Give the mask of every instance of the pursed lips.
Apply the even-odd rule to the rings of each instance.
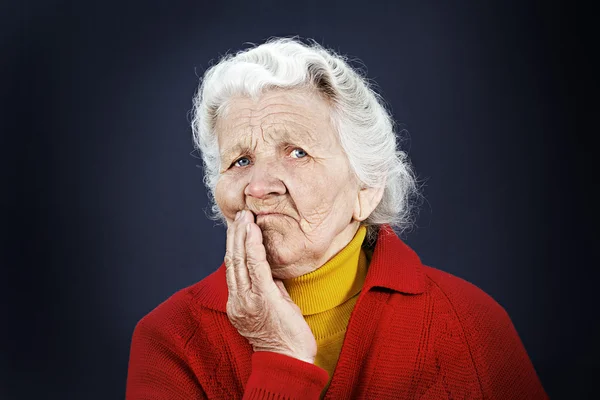
[[[258,213],[256,214],[257,218],[259,216],[273,216],[277,215],[282,216],[285,214],[277,213],[273,213],[265,212],[263,213]]]
[[[288,213],[284,212],[275,211],[275,210],[271,211],[263,209],[263,210],[258,209],[260,210],[255,211],[247,207],[246,211],[250,211],[255,217],[254,216],[255,221],[259,220],[259,217],[286,217],[293,218]]]
[[[256,217],[256,221],[258,221],[260,219],[268,219],[272,217],[286,217],[287,215],[282,213],[274,212],[257,212],[259,213],[255,213]]]

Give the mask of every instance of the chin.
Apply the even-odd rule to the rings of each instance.
[[[263,232],[263,243],[265,247],[268,262],[271,267],[272,271],[285,268],[287,266],[294,264],[303,257],[300,249],[295,248],[299,243],[303,243],[303,241],[299,239],[294,240],[293,235],[286,235],[277,230],[271,229],[265,229]]]
[[[272,267],[284,267],[294,262],[298,257],[294,256],[293,252],[289,251],[287,248],[285,241],[279,240],[273,240],[268,236],[272,236],[268,234],[262,237],[264,238],[263,244],[264,242],[267,258],[267,260]],[[279,239],[278,237],[273,239]]]

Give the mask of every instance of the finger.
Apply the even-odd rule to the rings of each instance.
[[[224,260],[226,267],[226,279],[228,288],[231,293],[237,291],[237,284],[234,271],[233,255],[234,245],[234,237],[237,225],[236,223],[237,219],[235,221],[228,225],[227,234],[226,244],[226,248]]]
[[[291,301],[291,299],[284,284],[282,280],[278,279],[275,279],[274,282],[283,297],[283,298],[288,299]]]
[[[234,234],[232,253],[235,279],[238,291],[245,291],[250,289],[251,283],[246,263],[246,251],[245,247],[246,231],[245,227],[250,219],[251,212],[243,209],[242,214],[235,223],[236,227]]]
[[[262,233],[259,226],[252,222],[247,225],[247,233],[245,245],[246,247],[246,258],[249,275],[252,282],[252,287],[267,292],[267,293],[275,288],[271,270],[266,257],[266,251],[263,244]]]

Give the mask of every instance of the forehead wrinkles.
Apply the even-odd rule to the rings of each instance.
[[[312,116],[316,110],[311,110],[307,107],[285,103],[270,103],[259,108],[248,106],[244,107],[236,106],[232,107],[229,114],[226,119],[230,121],[230,128],[234,129],[242,125],[259,126],[263,126],[266,124],[273,124],[291,122],[301,125],[309,129],[313,129],[318,122],[317,118]]]
[[[221,133],[219,137],[220,144],[224,144],[244,142],[249,145],[248,141],[258,141],[259,137],[266,141],[283,141],[296,142],[300,140],[305,144],[314,146],[318,145],[328,147],[329,135],[322,135],[323,131],[332,129],[329,119],[328,109],[323,110],[323,104],[315,104],[315,107],[307,107],[303,104],[296,104],[288,102],[282,102],[283,99],[277,98],[267,102],[252,103],[250,99],[238,99],[233,101],[225,117],[220,119],[217,124],[217,131]]]

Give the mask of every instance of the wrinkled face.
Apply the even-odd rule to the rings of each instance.
[[[320,266],[347,244],[358,228],[358,222],[353,220],[353,211],[357,204],[358,182],[351,170],[346,155],[330,122],[330,107],[326,101],[314,93],[297,90],[273,90],[265,93],[257,102],[243,96],[231,99],[225,115],[217,119],[216,130],[221,158],[221,169],[215,192],[215,200],[229,223],[233,221],[238,210],[248,209],[257,215],[256,222],[261,229],[268,259],[274,276],[284,278],[294,275],[284,271],[306,271],[307,266]]]

